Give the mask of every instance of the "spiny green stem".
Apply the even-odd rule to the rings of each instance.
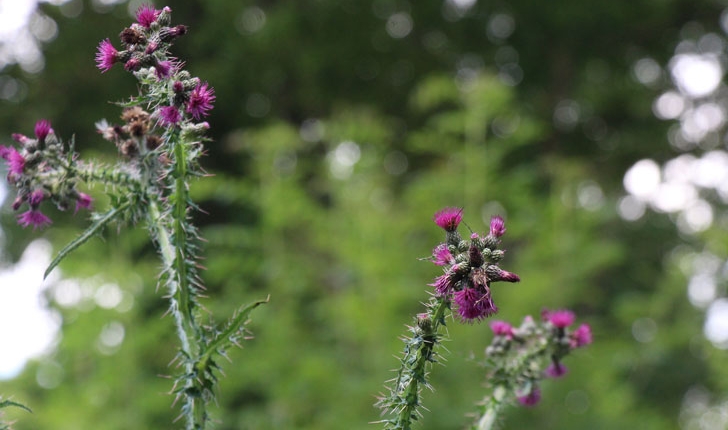
[[[394,393],[399,400],[395,409],[398,413],[395,420],[388,422],[395,429],[409,430],[420,406],[420,384],[427,386],[427,362],[433,362],[434,348],[439,341],[439,327],[444,324],[445,313],[449,308],[449,300],[438,296],[428,308],[429,323],[419,327],[423,332],[415,332],[415,336],[421,336],[422,340],[413,351],[406,351],[402,361],[402,368],[399,373],[395,386],[396,393]],[[415,361],[411,362],[410,354],[415,353]],[[414,346],[408,343],[407,348]]]
[[[190,283],[188,266],[190,257],[186,255],[187,248],[190,238],[186,228],[189,198],[187,180],[188,180],[187,149],[185,142],[181,141],[179,130],[175,129],[171,134],[168,141],[172,144],[174,157],[174,206],[172,211],[175,255],[174,263],[177,287],[175,295],[187,337],[193,339],[189,344],[184,356],[186,377],[185,396],[185,405],[184,409],[187,413],[187,429],[204,429],[208,418],[206,408],[206,404],[202,387],[195,387],[195,363],[198,361],[203,344],[200,328],[194,314],[194,305],[191,295],[191,288],[195,287]]]
[[[159,249],[168,278],[167,283],[171,304],[170,308],[172,313],[180,342],[185,375],[192,375],[196,372],[194,364],[197,358],[199,350],[196,335],[197,331],[196,322],[189,307],[189,294],[186,290],[189,286],[184,282],[185,278],[179,274],[179,265],[184,266],[184,262],[179,264],[180,256],[185,257],[178,251],[176,240],[173,244],[171,234],[163,223],[159,207],[155,199],[150,199],[149,212],[150,222],[154,230]],[[207,418],[204,401],[201,396],[200,390],[193,386],[194,377],[184,379],[188,382],[182,391],[184,398],[185,405],[186,429],[191,430],[204,429]]]

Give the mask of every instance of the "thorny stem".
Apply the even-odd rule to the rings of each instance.
[[[184,243],[179,243],[180,237],[175,235],[174,242],[169,231],[162,221],[162,216],[156,200],[150,198],[149,207],[149,215],[152,226],[155,230],[155,234],[164,267],[168,277],[167,285],[171,302],[170,311],[172,313],[180,343],[182,358],[184,365],[184,373],[189,376],[195,373],[194,363],[199,355],[199,348],[197,340],[198,327],[190,306],[189,287],[185,274],[186,270],[184,251]],[[185,404],[183,408],[185,412],[187,429],[204,429],[207,416],[204,400],[198,388],[193,385],[194,378],[187,377],[185,386],[182,391]]]
[[[189,199],[187,182],[188,176],[187,156],[185,142],[181,142],[179,130],[175,129],[169,138],[169,142],[173,145],[174,159],[174,206],[172,210],[174,246],[175,250],[174,267],[175,272],[173,282],[177,286],[174,295],[182,325],[182,330],[188,342],[187,347],[182,349],[186,380],[183,393],[185,404],[182,410],[186,413],[187,429],[204,429],[208,418],[203,391],[203,387],[196,386],[199,381],[196,377],[195,363],[199,360],[201,350],[204,349],[204,341],[201,336],[201,331],[193,311],[195,305],[192,298],[191,289],[196,287],[190,282],[190,274],[188,268],[188,264],[193,264],[187,254],[188,240],[194,240],[186,229]]]
[[[450,303],[449,299],[442,297],[436,297],[428,307],[428,313],[429,323],[413,328],[414,336],[412,340],[408,342],[402,362],[402,366],[392,391],[389,405],[387,409],[398,414],[396,418],[387,422],[389,428],[407,430],[411,429],[412,421],[417,419],[418,411],[420,404],[420,386],[428,387],[426,366],[428,362],[434,362],[434,347],[439,341],[439,327],[444,324],[445,313],[449,308]],[[414,341],[417,336],[422,337],[420,342]],[[412,354],[416,354],[413,362]]]

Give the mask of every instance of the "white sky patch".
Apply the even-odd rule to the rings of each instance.
[[[19,30],[25,26],[36,7],[37,0],[0,0],[0,40],[5,41],[10,40]]]
[[[47,309],[43,302],[42,293],[47,284],[43,282],[43,271],[50,261],[51,253],[51,246],[46,240],[35,240],[29,244],[18,263],[8,270],[0,272],[0,340],[2,344],[2,354],[0,354],[0,379],[12,378],[20,372],[28,359],[41,355],[53,345],[58,335],[60,326],[60,317]]]

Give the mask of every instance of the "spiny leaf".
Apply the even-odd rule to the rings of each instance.
[[[32,413],[32,410],[26,406],[22,404],[9,400],[2,400],[4,401],[0,401],[0,409],[3,408],[10,406],[14,406],[25,410],[31,413]]]
[[[228,323],[224,330],[216,334],[215,338],[208,344],[204,353],[200,361],[204,363],[210,358],[212,354],[220,348],[223,348],[227,346],[231,343],[230,338],[244,325],[253,309],[264,303],[268,303],[270,297],[268,297],[264,300],[260,300],[247,305],[238,310]]]
[[[130,203],[128,202],[110,210],[100,218],[93,223],[89,228],[60,251],[48,266],[44,273],[44,280],[48,276],[51,271],[71,252],[87,241],[103,227],[111,221],[118,215],[129,207]]]

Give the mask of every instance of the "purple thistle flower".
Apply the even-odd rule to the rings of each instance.
[[[93,199],[87,194],[80,192],[78,192],[76,203],[75,213],[77,213],[79,209],[90,209],[92,204]]]
[[[159,109],[158,114],[159,114],[160,122],[163,126],[174,125],[180,122],[182,118],[182,116],[177,108],[173,106],[166,106]]]
[[[119,60],[119,54],[118,52],[111,43],[108,38],[100,42],[100,43],[97,49],[97,53],[95,59],[98,67],[102,73],[106,72],[112,68],[113,64]]]
[[[504,336],[511,339],[513,335],[513,327],[507,322],[499,320],[491,321],[490,327],[494,334],[500,336]]]
[[[151,24],[156,21],[161,11],[156,10],[153,6],[146,4],[141,6],[137,9],[136,16],[137,22],[141,25],[146,28],[150,28]]]
[[[51,124],[48,120],[42,119],[35,124],[34,132],[36,136],[39,141],[43,142],[48,135],[48,134],[53,133],[53,129],[51,128]]]
[[[190,114],[198,121],[203,116],[207,116],[209,112],[213,107],[212,103],[216,100],[213,87],[208,87],[208,83],[200,83],[194,88],[190,94],[189,101],[188,100],[186,111]]]
[[[447,273],[436,278],[433,283],[427,285],[435,287],[436,295],[441,297],[449,295],[451,292],[451,287],[448,278]]]
[[[31,139],[24,135],[19,133],[13,133],[11,136],[13,140],[14,140],[22,145],[24,145],[28,143]]]
[[[141,67],[141,61],[137,58],[133,57],[126,61],[124,65],[124,69],[127,71],[132,72],[138,71]]]
[[[545,376],[552,378],[558,378],[568,373],[568,368],[561,363],[553,362],[545,371]]]
[[[433,251],[434,263],[439,266],[443,266],[454,262],[454,258],[450,252],[447,245],[443,243],[438,245]]]
[[[28,197],[28,202],[32,209],[37,209],[37,208],[45,197],[45,193],[41,190],[37,189],[33,191],[32,191]]]
[[[573,323],[575,319],[574,313],[568,310],[559,310],[551,312],[545,310],[542,314],[546,320],[547,320],[556,327],[561,328],[567,327]]]
[[[16,197],[11,206],[13,210],[18,210],[25,200],[24,199],[22,196],[16,196]]]
[[[457,310],[463,322],[471,322],[475,320],[480,320],[496,313],[497,310],[488,291],[484,293],[475,288],[466,287],[459,291],[455,292],[453,299],[458,308]]]
[[[524,396],[517,397],[518,401],[524,406],[529,407],[535,406],[540,400],[541,396],[540,389],[534,386],[528,394]]]
[[[490,223],[490,234],[495,237],[500,237],[504,235],[506,231],[503,218],[499,216],[492,216]]]
[[[147,46],[145,50],[145,54],[148,55],[149,55],[155,52],[159,48],[159,44],[156,42],[150,41]]]
[[[0,145],[0,157],[6,160],[6,164],[8,168],[9,175],[22,175],[25,165],[25,158],[13,147],[6,147]]]
[[[155,66],[155,74],[159,80],[168,79],[172,74],[175,68],[175,64],[170,61],[166,60],[164,61],[159,61]]]
[[[462,220],[462,208],[447,207],[441,210],[434,214],[433,219],[436,224],[447,232],[454,232],[457,228],[459,224]]]
[[[592,334],[590,326],[587,324],[581,324],[571,335],[570,345],[572,349],[588,345],[588,344],[592,343]]]
[[[18,223],[25,228],[31,225],[35,228],[42,228],[46,226],[51,224],[52,222],[48,217],[41,212],[36,209],[31,209],[21,214],[17,217]]]

